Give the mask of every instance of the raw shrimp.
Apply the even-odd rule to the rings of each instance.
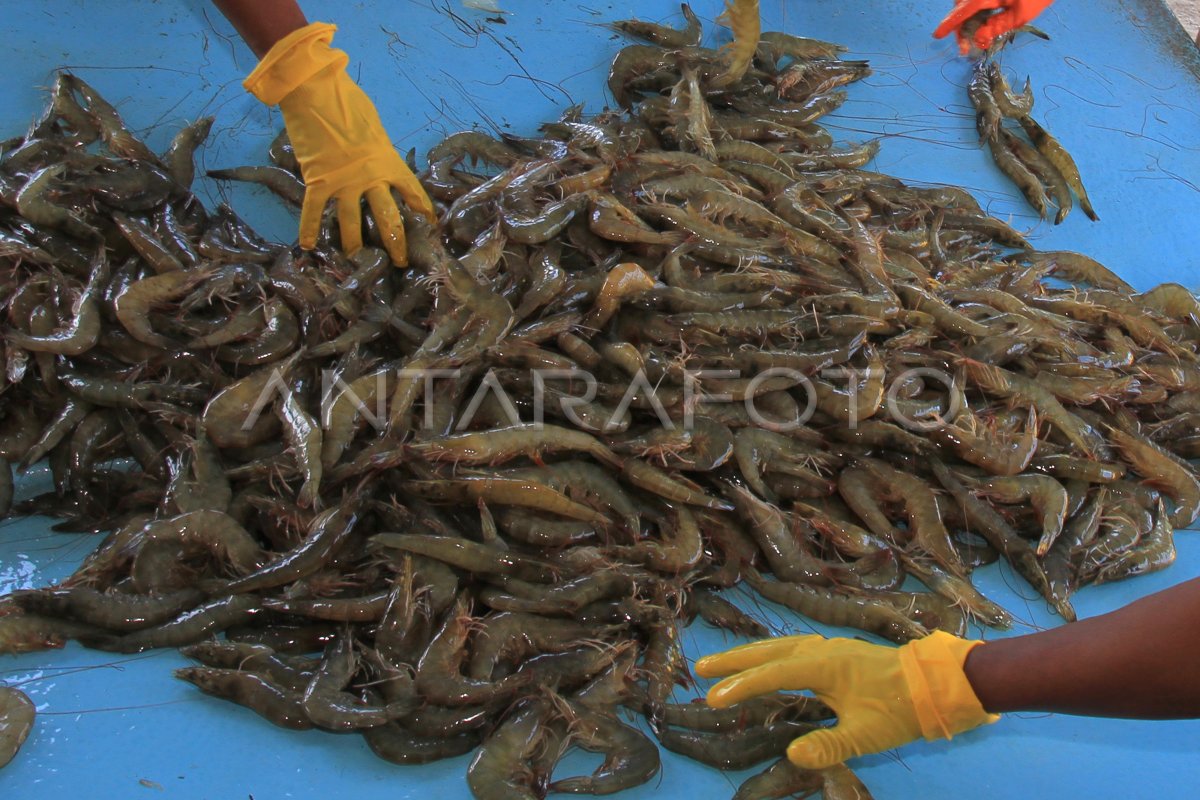
[[[98,634],[101,630],[91,625],[34,613],[25,613],[17,614],[9,613],[0,616],[0,655],[33,652],[64,647],[68,640]]]
[[[1029,253],[1022,256],[1032,264],[1048,266],[1051,272],[1073,282],[1089,284],[1098,288],[1127,293],[1131,295],[1136,293],[1135,289],[1109,269],[1090,257],[1077,253],[1066,251],[1045,251],[1036,253]]]
[[[31,731],[35,722],[36,709],[31,700],[20,690],[12,687],[0,686],[0,769],[8,765],[15,757]]]
[[[706,508],[728,510],[732,507],[727,503],[705,493],[702,487],[681,476],[673,477],[647,462],[637,458],[628,458],[620,465],[621,477],[638,487],[667,500]]]
[[[424,764],[465,754],[475,749],[482,740],[478,732],[466,732],[448,736],[426,736],[410,730],[395,721],[363,730],[362,735],[368,746],[375,755],[388,762],[401,765]]]
[[[1086,455],[1102,457],[1107,447],[1101,435],[1083,420],[1069,411],[1049,392],[1035,381],[1023,375],[1000,368],[964,359],[962,362],[968,374],[983,391],[1007,398],[1012,398],[1037,410],[1039,417],[1053,425]]]
[[[771,724],[736,732],[719,734],[707,734],[684,730],[664,729],[658,733],[660,744],[669,749],[721,770],[742,770],[778,755],[794,739],[815,730],[815,726],[805,722],[782,720]]]
[[[592,205],[589,217],[589,225],[591,232],[602,239],[619,242],[667,245],[674,246],[681,244],[685,236],[677,232],[660,232],[650,226],[615,197],[601,192],[588,192]]]
[[[799,60],[834,59],[847,50],[844,46],[837,44],[776,31],[768,31],[760,33],[760,55],[763,50],[768,50],[775,61],[782,57],[788,57]]]
[[[604,469],[588,462],[574,461],[560,461],[546,467],[536,467],[510,470],[508,474],[519,479],[539,481],[565,494],[574,501],[592,507],[607,517],[610,513],[631,531],[641,530],[641,512],[636,503]]]
[[[186,556],[199,552],[206,553],[220,563],[227,564],[237,574],[246,574],[262,566],[266,556],[256,541],[240,524],[223,512],[210,510],[200,510],[152,522],[142,530],[142,553],[151,548],[170,547]],[[150,587],[143,578],[143,570],[139,568],[139,562],[136,557],[131,569],[135,584]]]
[[[872,800],[872,795],[856,774],[843,764],[839,764],[819,771],[822,781],[823,800]]]
[[[359,520],[358,499],[352,496],[343,500],[342,504],[323,512],[313,519],[304,538],[296,547],[252,572],[221,586],[222,592],[235,595],[247,592],[254,592],[292,582],[321,569],[352,535]]]
[[[515,475],[479,475],[440,480],[408,481],[403,486],[417,495],[437,502],[486,502],[541,511],[603,527],[610,521],[601,513],[574,501],[547,485]]]
[[[557,520],[523,510],[517,506],[500,512],[498,524],[509,537],[530,545],[548,547],[562,547],[580,543],[594,539],[599,529],[597,525],[570,520]]]
[[[688,595],[687,608],[689,612],[698,616],[710,625],[753,639],[766,638],[771,633],[765,625],[713,591],[703,587],[695,587]]]
[[[378,548],[391,549],[420,554],[446,563],[461,569],[488,574],[508,574],[524,580],[538,581],[553,580],[555,571],[549,564],[505,550],[454,537],[415,534],[381,533],[371,537],[371,545]]]
[[[154,331],[151,325],[151,312],[185,296],[213,273],[211,267],[189,271],[169,272],[141,279],[128,285],[115,299],[115,311],[117,318],[129,334],[139,341],[158,348],[171,349],[177,345],[168,337]]]
[[[978,418],[969,414],[962,417],[972,426],[944,425],[930,429],[929,437],[939,444],[949,449],[965,461],[981,467],[994,475],[1013,476],[1023,472],[1033,459],[1038,445],[1036,411],[1031,406],[1028,411],[1024,430],[1021,435],[1007,442],[999,441],[994,433],[986,430],[982,435],[971,429],[978,425]]]
[[[1029,203],[1038,213],[1039,217],[1045,219],[1048,214],[1048,200],[1043,183],[1031,167],[1018,157],[1011,145],[1014,138],[1007,130],[999,128],[990,142],[989,150],[996,165],[1021,191]],[[982,124],[988,124],[981,114]]]
[[[348,630],[327,644],[322,658],[303,694],[302,707],[311,722],[321,728],[337,731],[352,731],[379,726],[405,715],[416,705],[415,698],[410,702],[392,702],[385,706],[364,704],[359,698],[343,691],[358,669],[358,660],[354,652],[352,640]]]
[[[93,348],[99,340],[101,325],[100,296],[109,277],[108,263],[102,251],[97,259],[88,282],[79,295],[72,308],[73,317],[70,324],[63,330],[44,336],[35,336],[12,330],[6,336],[8,341],[26,350],[68,356],[78,356]]]
[[[231,641],[211,640],[180,648],[181,654],[201,662],[204,666],[223,669],[234,669],[259,674],[285,690],[302,693],[311,681],[316,662],[306,657],[279,654],[266,645]]]
[[[367,596],[344,598],[302,599],[264,599],[262,605],[265,609],[312,619],[345,622],[376,622],[382,619],[392,596],[390,592],[380,591]]]
[[[521,662],[532,655],[567,651],[592,637],[592,632],[586,627],[572,620],[562,619],[548,619],[521,612],[502,612],[479,619],[480,629],[475,635],[466,674],[473,680],[493,679],[505,663]]]
[[[877,414],[882,406],[886,390],[885,379],[886,373],[881,356],[875,348],[868,347],[866,351],[868,365],[864,370],[846,369],[850,383],[846,389],[819,380],[814,383],[816,400],[818,409],[852,428]]]
[[[1163,570],[1174,562],[1176,554],[1173,536],[1173,527],[1160,499],[1151,531],[1140,538],[1135,548],[1126,551],[1115,558],[1108,560],[1096,570],[1091,582],[1098,584]]]
[[[705,733],[723,733],[740,731],[748,728],[768,725],[779,720],[817,722],[834,718],[835,712],[817,698],[795,694],[777,693],[755,697],[726,708],[715,708],[701,702],[665,705],[662,710],[662,724]]]
[[[536,776],[528,765],[529,761],[537,752],[549,730],[545,722],[552,712],[552,704],[547,697],[536,696],[514,709],[502,723],[491,733],[477,752],[467,769],[467,783],[476,800],[537,800],[542,794],[533,787]]]
[[[1032,113],[1035,100],[1029,79],[1027,79],[1021,95],[1014,94],[1003,72],[996,63],[992,62],[989,69],[990,85],[994,99],[1004,116],[1013,119],[1019,119]]]
[[[591,752],[604,753],[605,759],[591,776],[560,779],[553,781],[548,788],[549,792],[601,795],[610,794],[644,784],[660,771],[660,759],[658,750],[653,741],[636,729],[622,723],[613,715],[587,709],[568,703],[569,744]]]
[[[1066,480],[1082,480],[1091,484],[1112,482],[1121,479],[1127,473],[1124,465],[1078,458],[1064,454],[1051,454],[1034,459],[1030,465],[1033,470]]]
[[[610,24],[612,28],[622,33],[660,46],[678,48],[699,45],[702,33],[700,21],[688,4],[682,3],[681,9],[686,25],[681,29],[672,28],[668,26],[636,20],[622,20]]]
[[[1200,514],[1200,484],[1187,467],[1148,440],[1117,429],[1110,429],[1109,436],[1121,455],[1132,468],[1141,475],[1147,485],[1160,490],[1174,501],[1175,509],[1170,518],[1171,524],[1177,528],[1185,528],[1193,523]]]
[[[1033,172],[1046,188],[1050,190],[1058,209],[1054,220],[1055,224],[1061,224],[1066,218],[1073,206],[1073,199],[1071,189],[1063,175],[1055,165],[1049,162],[1042,153],[1008,130],[1002,128],[1001,133],[1002,143],[1027,167]]]
[[[285,391],[277,407],[277,413],[283,425],[284,433],[304,480],[297,496],[298,503],[305,507],[318,507],[320,486],[323,475],[323,464],[321,459],[323,443],[323,432],[316,419],[305,410],[294,392]]]
[[[214,170],[207,171],[207,177],[219,180],[233,180],[258,184],[268,189],[288,203],[298,208],[302,206],[305,194],[305,184],[290,171],[275,166],[243,166],[235,168]]]
[[[214,634],[238,624],[249,622],[260,612],[259,598],[254,595],[236,595],[215,600],[196,607],[161,625],[144,628],[118,636],[90,634],[77,637],[88,646],[107,651],[122,653],[136,653],[155,648],[178,647],[198,642]]]
[[[622,459],[591,435],[556,426],[528,424],[484,432],[455,434],[435,439],[414,442],[405,448],[429,460],[474,464],[497,464],[524,454],[538,462],[543,454],[566,451],[587,453],[608,466],[621,468]]]
[[[17,209],[24,218],[36,224],[58,229],[85,240],[98,240],[102,237],[99,231],[68,209],[50,202],[46,197],[51,183],[60,177],[65,170],[65,165],[59,164],[42,168],[34,173],[14,198]]]
[[[110,104],[92,87],[75,74],[64,74],[63,78],[67,85],[83,99],[88,113],[98,125],[101,137],[110,150],[116,154],[135,162],[145,161],[154,164],[160,163],[156,155],[130,132],[114,107]]]
[[[876,490],[876,494],[885,494],[891,502],[902,504],[905,512],[911,544],[917,551],[928,555],[948,571],[959,576],[965,574],[965,569],[958,557],[938,511],[936,499],[930,487],[924,480],[875,460],[861,459],[866,471],[883,487],[883,492]]]
[[[626,593],[633,588],[636,577],[623,570],[610,569],[596,572],[563,583],[545,584],[534,584],[498,574],[491,579],[508,594],[501,594],[499,590],[484,589],[481,593],[481,600],[496,610],[521,612],[529,614],[555,614],[569,616],[587,605],[609,597]]]
[[[200,604],[204,598],[199,590],[190,588],[159,595],[142,595],[122,593],[105,593],[86,587],[76,586],[67,588],[18,591],[7,596],[8,600],[26,611],[42,615],[64,616],[114,632],[125,632],[161,624]]]
[[[547,205],[535,216],[505,215],[504,220],[504,231],[511,241],[526,244],[540,244],[548,241],[560,233],[574,217],[588,207],[588,199],[585,193],[576,193],[563,200]]]
[[[946,571],[935,563],[930,563],[902,553],[899,558],[906,572],[923,583],[934,592],[967,612],[984,624],[995,627],[1004,628],[1011,626],[1013,619],[1007,611],[983,595],[967,579]],[[914,605],[912,609],[913,616],[918,616],[918,608]],[[940,617],[936,622],[942,623]]]
[[[448,612],[441,627],[431,640],[416,666],[416,688],[422,697],[436,704],[454,707],[475,705],[509,697],[527,683],[527,675],[513,674],[497,680],[475,679],[462,674],[461,667],[468,654],[465,647],[471,628],[472,619],[466,599],[462,596]]]
[[[763,772],[746,779],[738,788],[733,796],[734,800],[779,800],[786,797],[805,798],[813,795],[823,787],[822,772],[795,767],[787,758],[783,758],[769,767]]]
[[[960,506],[963,514],[976,532],[1005,557],[1017,572],[1050,603],[1056,608],[1065,621],[1074,621],[1075,613],[1064,593],[1056,590],[1033,549],[991,505],[979,499],[940,461],[932,461],[933,474]]]
[[[1002,114],[992,90],[988,64],[979,61],[975,67],[968,88],[969,97],[976,110],[976,124],[981,142],[993,140],[999,133]]]
[[[703,540],[697,523],[691,511],[682,505],[675,508],[671,519],[659,523],[662,538],[658,541],[643,541],[631,547],[615,548],[614,553],[619,557],[643,563],[655,571],[673,575],[684,573],[696,567],[704,557]]]
[[[810,584],[828,585],[831,581],[823,562],[813,556],[801,543],[801,539],[795,535],[784,514],[780,509],[760,499],[748,490],[730,483],[728,489],[739,510],[747,519],[750,531],[771,568],[772,572],[782,580]]]
[[[1054,477],[1037,475],[1025,475],[1016,477],[996,478],[974,483],[975,491],[981,495],[1008,504],[1029,502],[1041,517],[1042,529],[1036,549],[1038,557],[1044,556],[1062,531],[1067,512],[1069,500],[1066,489]]]
[[[645,704],[648,719],[652,727],[659,728],[664,705],[682,676],[690,676],[680,642],[680,627],[660,608],[652,608],[649,613],[648,628],[648,640],[643,652],[641,672],[646,681]]]
[[[926,628],[903,614],[890,604],[872,599],[868,596],[840,593],[835,590],[803,584],[768,581],[752,569],[745,572],[747,582],[765,597],[824,624],[853,627],[878,635],[898,643],[924,637],[929,632]]]
[[[175,677],[193,684],[203,692],[245,706],[277,726],[295,730],[307,730],[314,727],[303,708],[301,694],[280,687],[266,678],[254,673],[231,669],[221,669],[206,667],[188,667],[175,670]]]
[[[1019,117],[1020,123],[1038,151],[1060,172],[1072,190],[1078,195],[1081,207],[1087,216],[1094,221],[1099,220],[1081,179],[1078,167],[1073,159],[1061,144],[1034,120],[1028,116]]]
[[[195,166],[194,155],[197,148],[207,139],[215,118],[211,116],[200,118],[180,129],[174,137],[167,151],[162,158],[168,173],[178,186],[186,190],[190,188],[194,179]]]

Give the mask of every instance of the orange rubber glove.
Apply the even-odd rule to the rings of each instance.
[[[711,688],[706,698],[710,706],[727,707],[759,695],[782,691],[810,690],[838,713],[837,725],[795,738],[786,752],[791,763],[806,769],[823,769],[857,756],[888,750],[923,737],[929,740],[947,738],[1000,718],[985,711],[962,670],[969,651],[983,642],[963,640],[941,631],[897,648],[848,639],[828,639],[814,634],[759,641],[700,659],[695,666],[697,676],[726,678]]]
[[[957,34],[961,51],[965,54],[969,49],[971,43],[965,40],[960,30],[965,22],[979,12],[994,9],[1002,9],[987,19],[974,35],[974,44],[981,50],[988,49],[995,38],[1028,24],[1045,10],[1054,0],[957,0],[956,6],[932,34],[939,39],[945,37],[952,31]]]
[[[373,103],[346,73],[348,55],[329,46],[336,26],[316,22],[297,30],[277,42],[243,83],[246,89],[267,105],[279,105],[307,187],[300,220],[300,246],[308,250],[315,246],[323,211],[329,199],[336,199],[343,248],[349,256],[362,247],[361,200],[365,196],[392,261],[400,267],[408,263],[403,221],[390,189],[396,188],[408,206],[434,221],[433,207],[423,188],[391,144]]]

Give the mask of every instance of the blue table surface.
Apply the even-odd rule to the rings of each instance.
[[[1169,280],[1197,287],[1195,219],[1200,211],[1200,56],[1160,0],[1061,0],[1038,21],[1052,41],[1025,39],[1003,53],[1002,64],[1015,81],[1031,74],[1038,98],[1035,114],[1074,153],[1103,222],[1091,223],[1078,211],[1059,227],[1039,223],[977,145],[964,87],[970,69],[951,43],[928,36],[949,3],[851,0],[763,0],[764,27],[842,42],[876,69],[828,124],[835,135],[850,140],[884,137],[875,168],[914,181],[967,186],[996,214],[1029,231],[1040,249],[1077,249],[1100,259],[1139,288]],[[23,687],[40,708],[38,722],[20,757],[0,774],[0,797],[280,798],[321,796],[466,798],[466,756],[419,768],[394,767],[372,757],[359,737],[281,731],[239,707],[202,696],[169,674],[185,660],[172,650],[122,658],[69,646],[65,650],[0,659],[0,681]],[[572,102],[601,110],[608,64],[621,42],[603,23],[629,17],[675,20],[679,11],[673,2],[500,2],[504,16],[467,9],[459,0],[307,2],[309,17],[339,23],[337,43],[351,54],[351,71],[374,99],[397,146],[421,154],[448,132],[475,126],[527,135]],[[154,148],[163,149],[178,126],[205,113],[217,116],[213,134],[198,156],[203,169],[261,162],[281,119],[244,92],[239,83],[255,60],[211,6],[200,0],[116,0],[105,5],[78,0],[0,3],[8,32],[0,58],[0,137],[19,132],[41,110],[54,70],[69,67],[97,87]],[[1200,778],[1200,722],[1148,723],[1018,713],[951,743],[920,743],[853,764],[878,798],[1194,797]],[[45,519],[0,522],[0,593],[64,578],[94,544],[92,537],[52,534]],[[1097,615],[1200,573],[1200,540],[1182,532],[1177,564],[1165,573],[1083,590],[1076,600],[1081,617]],[[723,774],[664,751],[661,777],[625,797],[727,798],[745,775]],[[261,190],[202,181],[198,192],[209,203],[228,198],[263,234],[293,241],[295,218]],[[1058,620],[1006,566],[977,572],[978,586],[1021,618],[1017,634],[1054,625]],[[737,643],[730,636],[698,623],[684,634],[689,658]],[[763,606],[781,634],[815,629],[796,616]],[[31,472],[18,486],[25,495],[46,489],[46,475]],[[717,0],[694,0],[696,11],[709,23],[719,10]],[[572,757],[560,771],[592,769],[596,760]],[[704,685],[677,693],[680,700],[700,696]],[[709,40],[721,41],[728,33],[709,27]]]

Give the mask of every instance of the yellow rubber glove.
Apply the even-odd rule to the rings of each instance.
[[[781,691],[810,690],[838,713],[837,725],[796,738],[786,751],[790,761],[801,768],[824,769],[856,756],[888,750],[923,737],[930,740],[947,738],[1000,718],[984,711],[962,669],[968,652],[983,642],[963,640],[940,631],[897,648],[848,639],[828,639],[815,635],[793,636],[761,641],[702,658],[695,665],[696,674],[703,677],[727,677],[711,688],[706,698],[710,706],[727,707],[756,696]]]
[[[276,43],[242,85],[265,104],[279,106],[307,187],[300,220],[300,246],[308,250],[315,246],[323,211],[329,199],[336,199],[343,248],[349,256],[362,247],[361,199],[365,196],[379,228],[386,249],[396,266],[408,264],[403,221],[390,189],[397,189],[408,206],[433,221],[433,207],[423,188],[391,144],[373,103],[346,73],[348,55],[329,46],[336,26],[317,22],[298,29]]]

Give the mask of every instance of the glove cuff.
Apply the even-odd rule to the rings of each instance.
[[[345,52],[329,47],[337,27],[327,23],[312,23],[293,32],[277,42],[272,47],[243,83],[245,89],[267,105],[276,105],[295,89],[318,73],[332,66],[344,69],[349,59]]]
[[[935,631],[927,637],[914,641],[899,649],[902,673],[907,683],[921,733],[926,740],[948,739],[967,730],[997,721],[1000,717],[985,711],[966,677],[963,667],[969,651],[984,642],[964,640],[942,631]]]

